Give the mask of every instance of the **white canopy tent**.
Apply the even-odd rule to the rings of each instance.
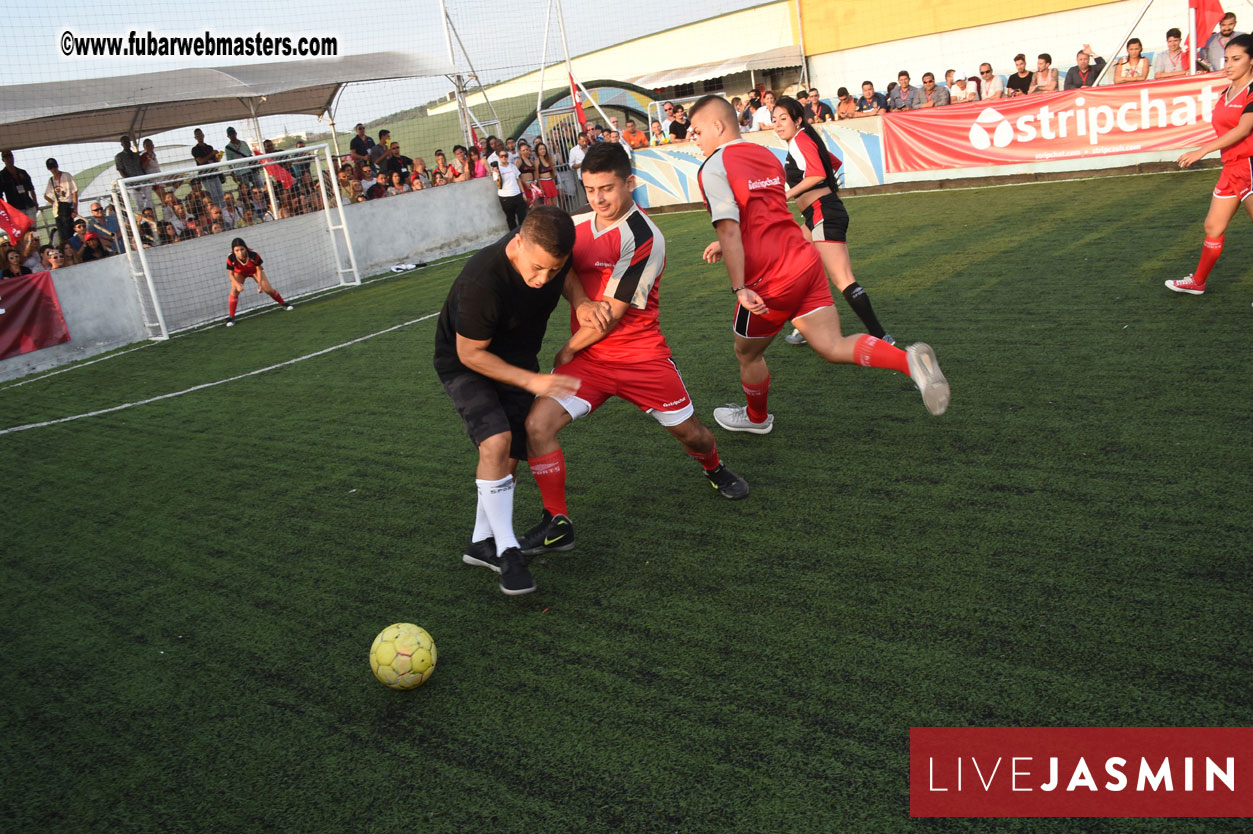
[[[60,82],[0,86],[0,147],[11,149],[81,142],[114,141],[121,135],[151,134],[196,123],[211,123],[282,114],[330,115],[333,123],[335,99],[348,83],[406,78],[456,75],[459,70],[443,58],[412,52],[386,52],[336,58],[188,69]]]
[[[637,86],[647,89],[658,89],[681,84],[687,84],[739,73],[786,67],[802,66],[804,59],[803,50],[798,46],[786,46],[761,52],[694,66],[677,68],[649,74],[630,79]]]

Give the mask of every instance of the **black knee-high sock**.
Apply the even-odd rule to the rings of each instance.
[[[874,313],[870,300],[865,290],[856,281],[843,289],[842,293],[850,307],[859,317],[871,335],[881,339],[886,332]]]

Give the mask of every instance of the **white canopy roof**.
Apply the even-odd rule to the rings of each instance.
[[[15,149],[77,142],[114,141],[123,134],[149,134],[197,123],[211,123],[280,114],[320,115],[328,109],[345,83],[454,74],[458,71],[443,58],[408,51],[377,53],[336,58],[188,69],[101,78],[0,87],[0,147]]]
[[[800,66],[804,61],[800,46],[784,46],[762,52],[738,57],[727,60],[651,73],[630,80],[635,84],[646,89],[660,89],[674,85],[690,83],[745,72],[784,67]]]

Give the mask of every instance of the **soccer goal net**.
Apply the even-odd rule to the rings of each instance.
[[[226,262],[237,237],[262,257],[267,278],[286,300],[340,285],[360,283],[344,220],[333,165],[325,144],[201,165],[176,172],[161,172],[118,180],[113,187],[137,292],[151,339],[227,317],[229,284]],[[274,302],[249,284],[239,298],[237,314]]]

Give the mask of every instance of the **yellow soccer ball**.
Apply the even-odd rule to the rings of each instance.
[[[418,687],[430,677],[436,664],[437,654],[435,643],[429,634],[419,626],[409,623],[398,623],[389,626],[379,633],[371,646],[369,658],[372,671],[380,682],[393,689],[406,690]]]

